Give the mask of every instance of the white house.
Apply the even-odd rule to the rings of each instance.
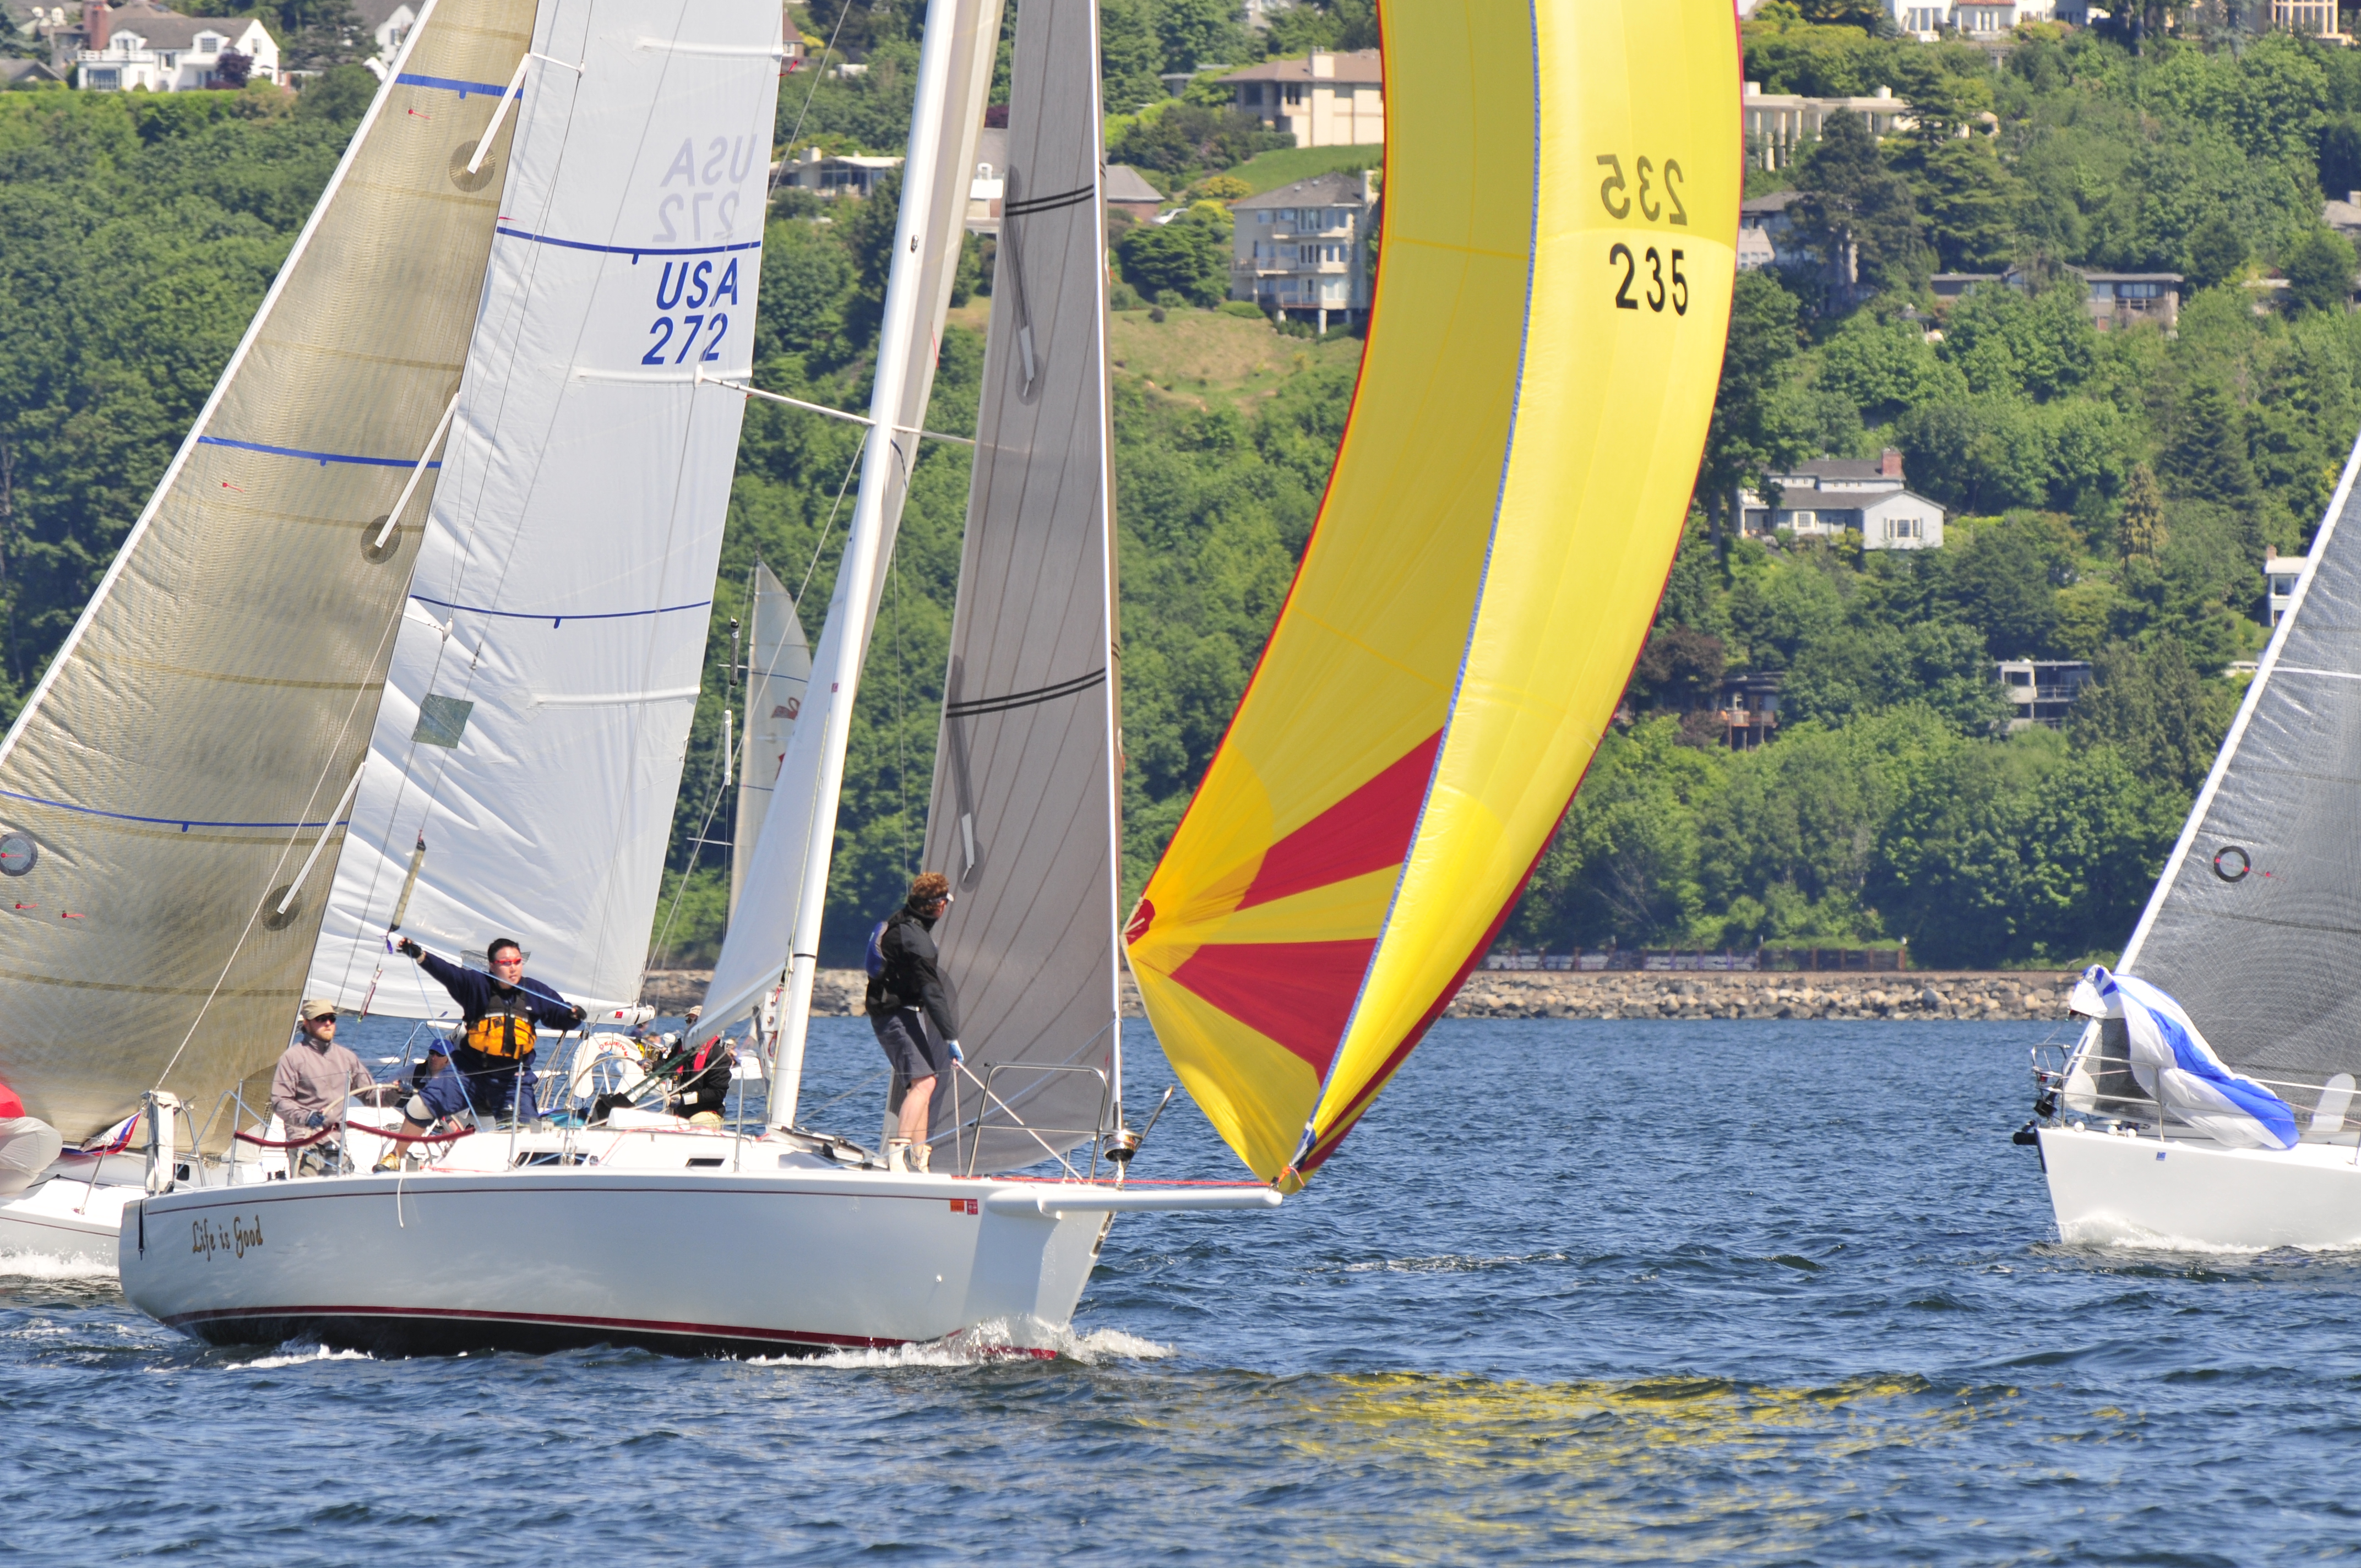
[[[418,19],[418,9],[424,0],[353,0],[352,9],[377,46],[372,57],[363,62],[382,80]]]
[[[811,191],[822,196],[866,198],[882,177],[899,169],[904,160],[901,157],[857,155],[827,156],[818,147],[807,148],[801,159],[789,158],[779,169],[779,184]],[[987,179],[980,173],[971,179],[971,216],[980,183],[988,203],[999,200],[991,193],[1002,181],[997,178]]]
[[[1910,104],[1883,85],[1866,96],[1820,97],[1763,93],[1760,82],[1747,82],[1741,86],[1741,135],[1751,166],[1770,170],[1791,165],[1811,143],[1820,140],[1827,118],[1839,112],[1861,115],[1874,138],[1916,126]]]
[[[2268,589],[2268,624],[2276,628],[2291,605],[2296,589],[2310,563],[2307,556],[2282,557],[2275,551],[2268,551],[2265,570]]]
[[[82,42],[76,58],[76,84],[86,91],[187,91],[224,86],[218,73],[222,55],[233,49],[249,60],[247,81],[279,80],[279,48],[260,21],[251,17],[186,16],[136,0],[118,8],[93,2],[82,13]]]
[[[1376,197],[1368,171],[1317,175],[1232,203],[1234,248],[1230,298],[1253,302],[1283,317],[1291,310],[1313,315],[1323,333],[1331,315],[1367,311],[1369,305],[1368,247]]]
[[[1850,529],[1858,532],[1866,550],[1916,550],[1942,546],[1945,514],[1941,505],[1907,489],[1900,452],[1888,447],[1876,461],[1822,457],[1795,466],[1791,471],[1768,477],[1779,500],[1774,508],[1752,490],[1741,489],[1739,497],[1743,531],[1760,535],[1784,529],[1796,538],[1830,538]]]
[[[1942,30],[1954,29],[1969,38],[1994,38],[2007,33],[2021,23],[2058,20],[2081,25],[2087,16],[2087,0],[1888,0],[1888,7],[1898,29],[1923,41],[1933,41]]]

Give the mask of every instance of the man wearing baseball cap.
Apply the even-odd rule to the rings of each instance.
[[[335,1042],[335,1003],[324,999],[306,999],[300,1008],[298,1035],[280,1058],[272,1079],[270,1101],[289,1140],[299,1140],[343,1120],[347,1093],[373,1090],[375,1081],[354,1052]],[[320,1165],[316,1151],[331,1146],[324,1141],[312,1149],[291,1152],[291,1172],[297,1167],[299,1154],[303,1165]]]

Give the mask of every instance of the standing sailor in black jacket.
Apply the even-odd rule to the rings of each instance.
[[[952,900],[947,877],[929,872],[914,879],[904,906],[873,931],[865,1012],[895,1072],[889,1109],[898,1108],[898,1135],[887,1140],[888,1169],[929,1169],[929,1109],[937,1079],[963,1057],[959,1045],[956,1015],[938,969],[938,952],[929,934]],[[925,1024],[930,1019],[936,1030],[931,1039]]]
[[[464,1013],[461,1037],[450,1049],[450,1068],[428,1079],[404,1106],[405,1133],[421,1135],[437,1120],[469,1109],[485,1121],[504,1113],[514,1101],[521,1117],[537,1117],[528,1070],[536,1050],[537,1025],[564,1031],[586,1022],[587,1013],[522,976],[523,955],[515,940],[500,937],[487,946],[489,976],[452,964],[405,938],[398,948],[415,960],[459,1003]],[[518,1096],[520,1072],[526,1072],[524,1094]]]

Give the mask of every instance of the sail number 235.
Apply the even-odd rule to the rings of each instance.
[[[1599,199],[1609,216],[1621,222],[1635,213],[1646,223],[1686,226],[1689,219],[1680,194],[1684,178],[1678,160],[1665,158],[1661,164],[1643,155],[1633,159],[1632,179],[1627,179],[1620,155],[1600,154],[1596,162],[1608,171],[1599,187]],[[1643,305],[1659,313],[1669,304],[1676,315],[1686,313],[1689,288],[1682,269],[1685,250],[1647,246],[1635,255],[1631,247],[1620,241],[1609,245],[1608,256],[1617,310],[1638,310]]]

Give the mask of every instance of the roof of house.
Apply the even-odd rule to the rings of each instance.
[[[1334,61],[1333,76],[1313,77],[1309,58],[1272,60],[1215,79],[1223,82],[1274,81],[1302,82],[1315,80],[1358,84],[1382,84],[1381,53],[1376,49],[1333,53],[1330,57]]]
[[[1161,203],[1163,195],[1133,167],[1112,163],[1105,168],[1104,200],[1113,203]]]
[[[1358,203],[1365,198],[1366,176],[1363,172],[1332,172],[1300,180],[1257,195],[1243,198],[1232,203],[1233,210],[1251,210],[1312,205]]]
[[[116,7],[110,20],[109,38],[129,34],[144,38],[150,47],[164,49],[191,49],[199,32],[209,32],[233,42],[245,35],[250,27],[260,25],[249,16],[189,16],[140,3]]]
[[[412,10],[414,18],[421,0],[350,0],[350,7],[363,24],[364,30],[373,35],[401,10],[406,7]]]
[[[2153,282],[2180,284],[2184,275],[2160,272],[2114,272],[2087,271],[2081,274],[2085,282],[2102,281],[2112,282]]]
[[[1784,190],[1742,200],[1740,210],[1742,214],[1772,214],[1782,213],[1791,204],[1803,197],[1806,192],[1796,190]]]
[[[61,82],[65,79],[45,61],[32,59],[0,59],[0,82],[12,86],[29,81]]]
[[[1897,477],[1884,475],[1880,459],[1850,459],[1825,456],[1791,465],[1781,473],[1769,476],[1774,481],[1788,477],[1855,480],[1892,479],[1898,484],[1902,482]]]
[[[2361,204],[2344,200],[2331,199],[2323,203],[2323,221],[2332,226],[2341,228],[2361,227]]]

